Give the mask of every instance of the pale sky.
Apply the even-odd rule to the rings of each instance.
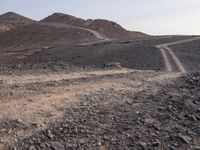
[[[55,12],[60,12],[72,15],[86,19],[94,19],[98,18],[112,20],[120,24],[127,29],[131,30],[135,30],[144,32],[148,34],[158,35],[165,34],[200,34],[200,0],[0,0],[0,15],[9,11],[13,11],[20,14],[33,19],[39,20]]]

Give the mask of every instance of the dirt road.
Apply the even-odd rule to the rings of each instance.
[[[166,70],[167,71],[171,72],[172,71],[177,71],[182,73],[186,73],[187,72],[183,64],[182,63],[172,50],[172,49],[168,47],[174,45],[178,44],[185,43],[193,41],[198,40],[200,39],[200,37],[193,37],[195,38],[191,38],[184,40],[173,42],[162,44],[155,46],[159,49],[160,49],[161,52],[163,56],[165,62]],[[171,57],[175,64],[177,68],[177,70],[173,70],[172,68],[173,68],[171,60],[168,58]]]
[[[98,43],[109,41],[111,41],[111,39],[110,39],[96,31],[91,29],[86,29],[88,28],[74,26],[60,23],[41,23],[49,26],[53,26],[59,28],[68,28],[79,29],[87,31],[91,33],[95,36],[97,40],[95,41],[93,41],[85,43],[77,44],[80,45],[89,45],[93,44]]]
[[[81,95],[83,95],[99,91],[113,89],[121,91],[125,91],[130,88],[136,93],[144,90],[157,83],[163,83],[178,76],[180,74],[174,73],[175,74],[158,73],[150,71],[137,71],[129,69],[114,69],[110,70],[86,71],[68,73],[68,72],[61,70],[57,72],[48,71],[26,72],[27,71],[8,75],[1,75],[1,86],[0,91],[1,95],[0,99],[1,103],[0,110],[0,140],[6,145],[11,145],[15,143],[15,141],[21,140],[41,130],[46,128],[62,116],[66,108],[68,108],[80,102]],[[9,126],[11,123],[16,124],[16,129]],[[150,89],[157,91],[157,88],[151,87]],[[21,126],[28,129],[28,130],[21,129]],[[1,125],[6,123],[9,124],[8,126]],[[4,134],[8,132],[11,134]],[[19,129],[17,125],[20,125]]]

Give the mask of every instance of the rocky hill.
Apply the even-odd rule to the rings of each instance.
[[[86,21],[83,19],[79,18],[69,15],[61,13],[55,13],[51,15],[46,18],[42,19],[41,22],[46,22],[61,23],[70,25],[82,27],[85,26]]]
[[[99,32],[100,33],[112,39],[118,39],[131,38],[135,38],[147,36],[146,34],[140,32],[130,31],[127,30],[123,28],[123,27],[116,23],[112,21],[105,20],[99,19],[95,19],[97,20],[89,20],[89,23],[87,24],[87,28],[92,29]]]
[[[52,15],[40,21],[43,22],[47,22],[62,23],[75,26],[82,27],[94,30],[102,34],[108,38],[113,39],[118,39],[131,38],[135,38],[147,36],[146,34],[140,32],[130,31],[127,30],[122,27],[118,24],[112,21],[105,20],[99,19],[94,20],[90,19],[86,20],[69,15],[64,14],[60,13],[55,13]]]
[[[10,12],[6,13],[2,15],[0,15],[0,32],[9,31],[7,30],[13,29],[19,27],[21,27],[34,23],[35,21],[20,15],[13,12]]]
[[[21,50],[27,48],[40,47],[45,46],[49,46],[59,44],[73,44],[92,41],[97,39],[96,38],[91,32],[77,28],[65,25],[62,26],[55,24],[35,23],[34,24],[28,25],[22,28],[17,28],[6,32],[0,33],[0,49],[3,50]]]
[[[128,31],[116,23],[111,21],[98,19],[96,20],[92,20],[90,19],[86,20],[69,15],[64,14],[60,13],[56,13],[38,22],[22,16],[18,14],[12,12],[8,12],[0,16],[0,47],[1,51],[6,51],[10,50],[13,51],[26,49],[30,49],[40,47],[46,47],[58,45],[74,44],[87,43],[94,42],[100,40],[117,39],[134,38],[138,38],[142,36],[146,36],[145,34],[138,32]]]

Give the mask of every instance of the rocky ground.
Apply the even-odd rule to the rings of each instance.
[[[156,45],[169,42],[176,41],[183,39],[188,38],[183,36],[171,36],[169,37],[157,37],[145,38],[137,40],[113,41],[105,42],[96,44],[88,45],[57,45],[50,47],[31,49],[26,49],[15,51],[16,50],[7,51],[4,55],[0,56],[1,60],[5,64],[14,64],[16,67],[16,64],[26,64],[30,65],[41,64],[49,64],[49,62],[54,64],[59,62],[70,65],[78,67],[104,67],[111,63],[119,63],[123,67],[134,69],[143,70],[165,70],[164,60],[158,48],[155,47]]]
[[[0,16],[0,18],[16,24],[12,24],[13,28],[4,23],[0,27],[4,32],[0,33],[0,150],[74,150],[113,149],[157,150],[161,149],[178,150],[200,150],[200,73],[194,71],[199,71],[199,41],[195,41],[170,47],[174,52],[189,73],[167,72],[163,57],[156,45],[187,39],[191,36],[147,36],[142,33],[128,31],[113,22],[102,20],[85,20],[68,15],[57,13],[37,23],[29,24],[30,20],[14,13],[8,13]],[[178,70],[174,59],[170,58],[172,70]],[[85,28],[78,26],[83,23]],[[129,37],[128,41],[123,37]],[[68,23],[67,25],[58,23]]]
[[[112,88],[107,90],[102,90],[86,95],[80,95],[81,101],[79,105],[65,110],[65,115],[47,129],[38,133],[33,136],[26,139],[19,144],[21,149],[53,149],[57,150],[72,149],[170,149],[174,150],[179,149],[200,149],[199,128],[200,124],[199,111],[199,92],[200,74],[196,73],[189,76],[181,77],[174,83],[167,84],[161,87],[157,85],[158,91],[154,91],[148,87],[147,89],[135,92],[136,89],[129,85],[131,88],[121,89]],[[135,79],[128,75],[133,80]]]
[[[64,68],[55,70],[36,67],[31,70],[24,69],[11,71],[2,71],[0,76],[1,80],[0,87],[1,98],[0,115],[0,147],[3,149],[17,149],[21,150],[26,149],[30,150],[45,149],[61,150],[68,149],[170,149],[174,150],[179,149],[200,149],[200,138],[199,126],[200,128],[199,107],[200,73],[194,73],[186,75],[182,75],[178,73],[172,73],[149,71],[139,71],[128,69],[109,68],[103,69],[76,69]]]

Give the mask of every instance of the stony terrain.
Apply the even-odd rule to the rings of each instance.
[[[56,13],[38,22],[25,18],[14,13],[8,13],[0,16],[0,20],[12,20],[12,27],[3,27],[4,32],[0,33],[0,150],[97,150],[127,150],[158,150],[162,149],[177,150],[200,150],[200,96],[199,49],[199,40],[193,41],[193,36],[148,36],[140,32],[128,31],[116,23],[105,20],[86,20],[60,13]],[[28,24],[24,23],[27,19]],[[18,25],[19,21],[23,24]],[[186,69],[182,71],[181,67]]]
[[[57,46],[43,50],[37,53],[21,59],[16,61],[17,63],[21,62],[25,63],[29,63],[33,64],[38,63],[56,62],[58,61],[65,62],[71,65],[81,67],[105,67],[113,63],[118,62],[121,66],[133,69],[146,70],[165,70],[164,61],[160,52],[156,47],[156,45],[173,41],[184,39],[189,37],[178,37],[164,37],[163,38],[157,37],[145,38],[138,40],[113,41],[96,44],[88,45],[84,46],[76,45],[69,45],[67,46],[63,45]]]
[[[196,73],[189,76],[179,78],[175,83],[168,83],[161,87],[154,80],[150,81],[151,86],[142,82],[143,86],[139,82],[136,89],[131,83],[129,85],[123,84],[124,87],[119,89],[115,87],[108,89],[102,89],[87,95],[80,95],[81,99],[81,102],[75,106],[65,110],[65,114],[55,123],[48,128],[21,142],[20,145],[21,149],[26,149],[30,148],[35,149],[53,149],[57,150],[72,149],[174,149],[172,150],[181,149],[200,149],[199,137],[200,135],[199,128],[200,122],[199,113],[199,92],[200,73]],[[135,80],[134,74],[130,74],[129,82]]]
[[[0,124],[1,146],[7,149],[54,149],[58,150],[67,149],[164,149],[199,149],[200,144],[199,121],[199,90],[200,73],[195,73],[187,75],[182,75],[178,73],[172,73],[149,71],[138,71],[127,69],[108,68],[103,70],[84,69],[73,70],[67,68],[64,70],[40,69],[4,72],[1,73],[1,99]]]

